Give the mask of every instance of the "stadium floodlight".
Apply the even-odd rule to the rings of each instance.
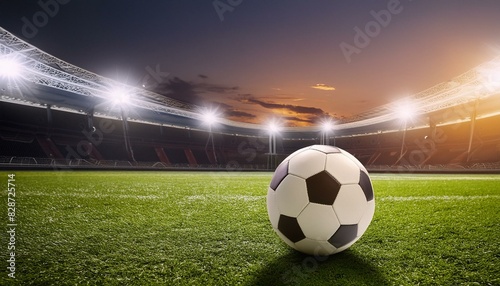
[[[280,132],[281,128],[279,124],[275,121],[273,119],[267,126],[267,130],[268,130],[270,134],[274,135]]]
[[[126,91],[125,87],[119,86],[115,86],[109,93],[109,95],[113,104],[119,106],[120,112],[123,127],[125,148],[127,152],[129,159],[135,162],[134,153],[131,144],[129,133],[129,127],[127,119],[128,117],[128,110],[127,106],[129,105],[130,101],[130,93]]]
[[[275,168],[276,162],[277,149],[276,146],[276,135],[281,131],[281,127],[279,123],[276,119],[274,119],[269,122],[267,126],[267,130],[269,133],[269,143],[268,164],[268,169],[272,169]]]
[[[416,113],[415,106],[413,105],[408,101],[404,101],[397,106],[397,110],[396,111],[397,117],[405,121],[405,122],[409,120],[414,117]]]
[[[334,124],[330,117],[326,119],[324,119],[321,123],[321,137],[320,144],[323,145],[329,145],[329,133],[333,130]]]
[[[329,132],[333,129],[334,125],[331,119],[330,118],[323,120],[321,124],[321,128],[324,133],[328,133]]]
[[[123,88],[121,87],[117,87],[112,90],[111,89],[110,95],[112,100],[114,104],[121,106],[125,106],[129,104],[130,102],[130,97],[129,93]]]
[[[404,153],[404,149],[407,130],[408,121],[410,120],[417,114],[416,109],[417,108],[410,100],[406,99],[398,103],[396,112],[397,116],[399,119],[403,120],[404,128],[402,140],[401,144],[400,155],[398,161],[403,157]]]
[[[213,160],[217,165],[218,161],[217,156],[215,149],[214,136],[212,130],[213,125],[217,124],[218,123],[220,119],[220,115],[217,110],[216,108],[205,108],[205,109],[201,111],[201,119],[203,124],[208,126],[208,130],[209,134],[205,147],[205,151],[206,151],[208,155],[208,146],[211,142]]]
[[[209,126],[210,127],[217,123],[219,120],[219,115],[218,115],[216,110],[212,109],[207,109],[202,112],[202,117],[203,123]]]
[[[13,57],[1,57],[0,60],[0,76],[4,77],[13,78],[14,78],[18,77],[21,73],[22,69],[21,63]]]
[[[487,89],[492,92],[497,91],[500,87],[500,70],[496,69],[495,70],[491,70],[486,73],[484,83]]]

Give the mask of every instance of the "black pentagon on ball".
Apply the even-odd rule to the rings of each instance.
[[[284,161],[286,162],[282,162],[276,169],[270,184],[270,188],[274,190],[276,190],[278,186],[281,182],[287,175],[288,173],[288,169],[289,161]]]
[[[280,217],[278,223],[278,230],[286,237],[291,241],[294,243],[299,241],[305,238],[305,236],[296,218],[287,216],[285,215],[280,215]]]
[[[307,190],[309,199],[310,202],[327,205],[332,205],[334,202],[337,196],[341,186],[339,182],[332,177],[327,171],[322,171],[306,179]]]
[[[357,234],[358,227],[357,224],[355,225],[341,225],[337,231],[335,233],[329,240],[328,238],[328,242],[334,246],[334,247],[339,248],[346,245],[351,242],[356,238]]]
[[[370,179],[369,180],[369,176],[362,170],[361,169],[359,184],[363,191],[365,195],[367,201],[370,201],[374,199],[374,194]]]

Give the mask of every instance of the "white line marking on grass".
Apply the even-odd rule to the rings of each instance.
[[[500,199],[500,195],[495,195],[473,196],[460,196],[456,195],[458,196],[419,196],[399,197],[391,196],[378,198],[380,199],[377,200],[384,201],[429,201],[442,200],[446,201],[461,200],[470,200],[493,199]]]
[[[167,198],[167,196],[163,197],[158,196],[154,195],[136,195],[114,194],[107,194],[85,193],[52,193],[32,192],[28,192],[23,195],[30,196],[38,196],[61,197],[66,197],[89,198],[110,198],[127,199],[154,200],[162,198]]]
[[[167,199],[169,196],[145,195],[138,195],[116,194],[85,193],[54,193],[32,192],[28,192],[23,195],[32,196],[64,197],[87,198],[105,198],[128,199],[151,200],[163,199]],[[265,195],[258,196],[240,195],[233,195],[211,194],[204,194],[202,195],[195,195],[187,196],[183,199],[190,201],[211,200],[223,201],[225,202],[240,201],[255,201],[263,199],[267,196]]]
[[[167,199],[169,196],[145,195],[108,194],[84,193],[54,193],[32,192],[28,192],[23,195],[32,196],[65,197],[86,198],[105,198],[128,199],[150,200]],[[450,196],[410,196],[406,197],[402,196],[394,196],[376,197],[376,200],[381,201],[430,201],[441,200],[445,201],[462,200],[475,200],[496,199],[500,199],[500,195],[467,196],[452,195]],[[223,202],[246,201],[258,201],[266,198],[266,195],[257,196],[243,195],[233,195],[211,194],[205,194],[201,195],[193,195],[183,198],[188,201],[195,201],[214,200]]]
[[[186,199],[190,201],[195,200],[208,200],[229,201],[242,200],[245,201],[255,201],[260,200],[266,197],[266,195],[259,196],[237,195],[231,195],[211,194],[206,194],[202,195],[194,195],[186,197]]]
[[[382,181],[391,180],[397,181],[406,180],[436,180],[434,181],[443,180],[474,180],[495,181],[500,181],[500,175],[470,175],[448,174],[444,175],[442,174],[430,175],[412,174],[414,175],[383,174],[370,174],[370,177],[374,180],[378,180]]]

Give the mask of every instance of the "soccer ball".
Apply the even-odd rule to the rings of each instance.
[[[307,254],[325,256],[340,252],[348,248],[361,237],[368,227],[373,217],[375,209],[374,193],[368,173],[364,166],[351,154],[337,147],[322,145],[313,145],[299,150],[288,156],[276,169],[269,186],[267,196],[267,206],[269,218],[274,230],[283,241],[294,249]]]

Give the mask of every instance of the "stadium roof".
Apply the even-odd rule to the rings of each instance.
[[[49,54],[27,43],[0,27],[0,58],[13,58],[21,65],[21,80],[1,79],[0,100],[4,101],[41,107],[51,106],[51,108],[70,112],[93,113],[97,116],[120,118],[119,107],[112,101],[112,94],[116,87],[126,91],[129,96],[129,120],[147,123],[169,125],[184,128],[200,129],[205,115],[200,107],[178,101],[144,89],[126,85],[75,66]],[[496,104],[482,105],[477,114],[489,115],[500,112],[499,96],[491,97],[500,92],[500,56],[476,67],[446,82],[441,83],[421,92],[408,96],[407,100],[417,116],[430,115],[443,110],[484,99],[492,100]],[[398,114],[398,107],[402,102],[394,102],[336,123],[334,129],[336,134],[352,135],[399,129],[401,119]],[[220,118],[218,122],[218,131],[232,134],[259,135],[266,128],[262,125],[238,122]],[[282,132],[292,137],[299,137],[311,132],[316,134],[322,130],[318,122],[318,126],[310,127],[293,127],[283,128]],[[456,116],[448,116],[442,121],[451,121],[461,118],[463,113]]]

